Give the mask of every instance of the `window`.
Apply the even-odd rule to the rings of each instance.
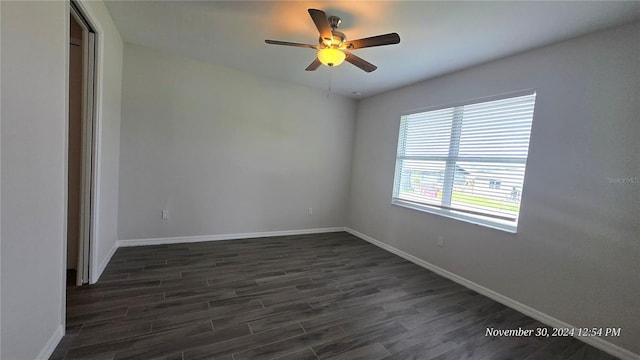
[[[405,115],[401,117],[392,204],[399,205],[515,232],[518,220],[535,102],[535,93],[531,91],[514,96],[497,98],[488,101],[468,103]]]

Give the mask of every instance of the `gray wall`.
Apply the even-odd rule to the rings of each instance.
[[[1,274],[2,264],[2,235],[1,226],[2,222],[1,211],[2,206],[0,200],[0,359],[2,356],[2,309],[2,278]],[[1,124],[2,94],[1,85],[0,88],[0,195],[1,191],[2,168],[1,163],[2,163],[1,138]],[[2,76],[1,74],[2,62],[2,55],[1,38],[0,40],[0,81]],[[0,37],[1,37],[2,7],[0,4]]]
[[[66,98],[65,94],[66,74],[65,67],[68,20],[65,2],[13,2],[1,1],[1,38],[2,55],[1,74],[2,100],[1,117],[1,222],[1,268],[2,284],[1,317],[2,359],[28,360],[36,358],[49,341],[55,340],[56,331],[61,334],[63,322],[63,274],[65,267],[65,218]]]
[[[610,183],[608,177],[640,177],[640,171],[640,61],[640,25],[636,24],[594,34],[496,61],[363,100],[359,103],[351,185],[348,226],[356,230],[426,261],[575,326],[622,327],[622,337],[606,340],[640,354],[640,316],[638,302],[640,295],[640,262],[638,208],[640,201],[640,184],[630,182],[619,184]],[[391,200],[400,113],[422,108],[530,88],[537,89],[537,100],[518,233],[513,234],[391,205]],[[444,236],[445,247],[437,247],[437,236]]]
[[[290,230],[344,226],[355,124],[355,101],[324,92],[258,77],[232,69],[193,60],[126,43],[124,54],[122,127],[121,132],[119,217],[119,239],[137,239]],[[169,220],[161,220],[162,209],[169,210]],[[308,215],[308,208],[313,208],[313,215]]]
[[[57,336],[62,334],[64,323],[64,287],[66,228],[66,158],[67,136],[66,103],[67,52],[69,20],[68,2],[19,2],[1,1],[2,21],[1,39],[2,53],[1,75],[2,79],[1,140],[1,250],[1,358],[21,360],[45,356],[56,344]],[[97,110],[100,130],[99,146],[103,153],[99,173],[98,195],[102,202],[98,210],[97,249],[94,260],[94,270],[105,259],[117,240],[117,207],[121,88],[122,40],[102,2],[83,2],[90,16],[100,28],[103,41],[101,50],[104,55],[101,64],[103,87],[98,91],[103,106]]]

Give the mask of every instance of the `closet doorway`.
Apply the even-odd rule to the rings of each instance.
[[[89,278],[93,227],[96,151],[95,147],[96,71],[96,32],[83,14],[77,3],[70,1],[69,47],[68,112],[68,122],[67,227],[67,286],[80,286],[89,282]]]

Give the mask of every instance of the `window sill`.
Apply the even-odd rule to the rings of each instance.
[[[486,220],[476,218],[457,213],[453,213],[449,210],[439,209],[424,205],[393,198],[391,204],[393,205],[442,216],[462,221],[469,223],[503,231],[514,234],[517,233],[517,226],[508,225]]]

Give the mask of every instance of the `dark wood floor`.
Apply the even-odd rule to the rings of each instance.
[[[517,359],[539,360],[562,359],[615,359],[611,356],[572,338],[506,337],[485,337],[486,328],[513,329],[543,327],[541,323],[346,233],[324,234],[140,247],[119,249],[96,285],[68,289],[67,334],[50,359],[296,359],[370,360],[385,359]]]

